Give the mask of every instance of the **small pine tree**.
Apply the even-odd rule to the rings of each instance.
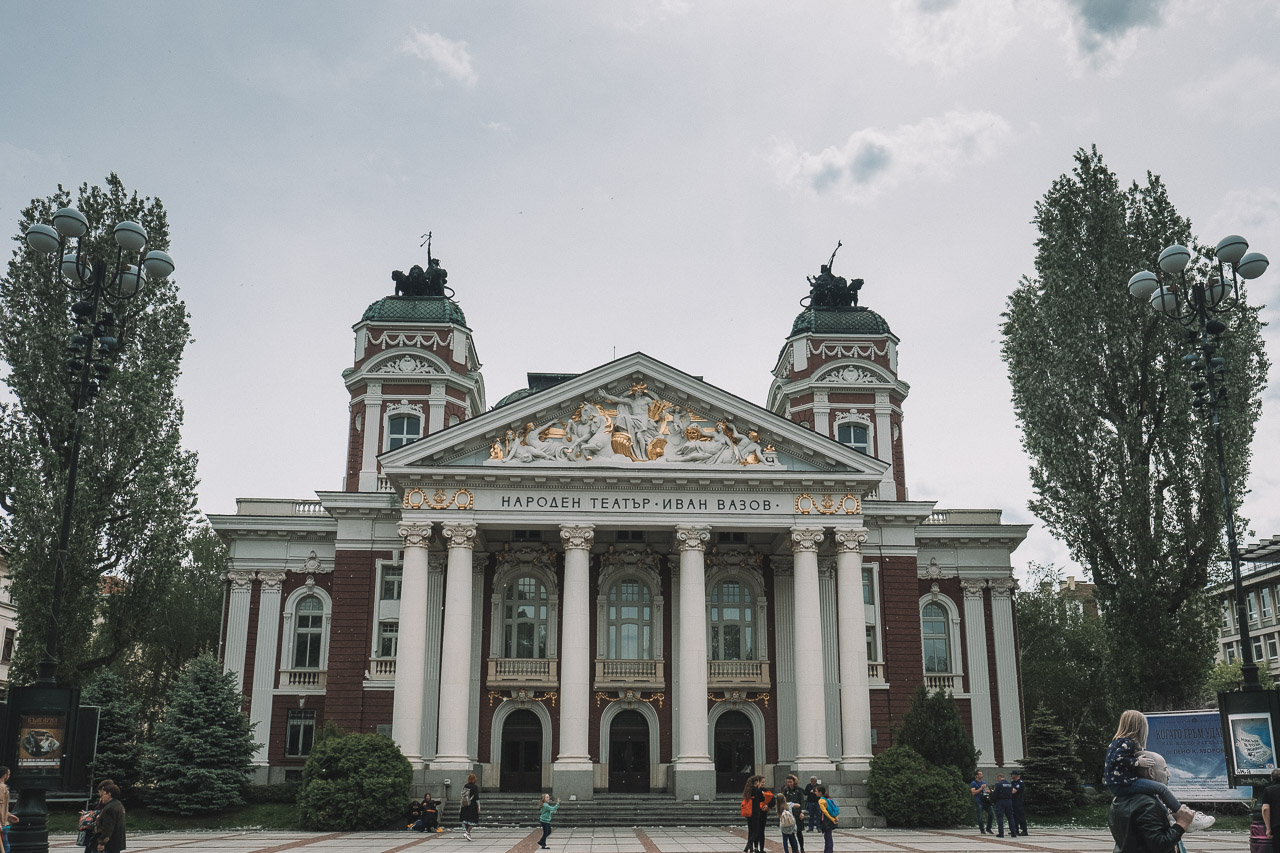
[[[971,779],[976,771],[979,753],[963,723],[953,696],[949,692],[928,690],[924,685],[919,685],[904,719],[896,741],[911,747],[930,764],[953,767],[966,779]]]
[[[100,707],[96,755],[90,767],[93,786],[109,778],[122,789],[123,799],[129,800],[139,781],[142,751],[139,740],[141,704],[127,691],[121,677],[108,670],[102,670],[82,692],[81,705]]]
[[[1081,799],[1078,762],[1070,740],[1047,707],[1042,704],[1036,710],[1027,729],[1027,750],[1022,762],[1026,784],[1026,811],[1036,815],[1051,815],[1066,812]]]
[[[224,674],[216,659],[210,655],[201,655],[188,665],[171,690],[162,720],[156,726],[154,741],[147,755],[144,768],[153,788],[147,803],[159,811],[188,815],[212,813],[243,804],[243,793],[255,748],[250,723],[241,709],[241,697],[230,674]]]

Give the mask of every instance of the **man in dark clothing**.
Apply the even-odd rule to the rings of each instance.
[[[974,779],[968,784],[975,808],[977,826],[981,833],[990,834],[994,816],[990,800],[989,787],[983,778],[983,772],[978,770]]]
[[[819,823],[819,796],[817,792],[818,784],[818,780],[816,776],[811,776],[809,784],[805,786],[805,804],[808,815],[808,831],[817,831]]]
[[[993,797],[997,820],[998,831],[996,836],[1004,838],[1004,828],[1007,820],[1011,837],[1017,837],[1017,828],[1013,817],[1012,802],[1013,791],[1011,783],[1005,779],[1004,774],[998,774],[996,783],[992,787]]]
[[[1021,777],[1021,772],[1016,770],[1011,772],[1011,786],[1013,790],[1012,803],[1013,822],[1016,826],[1016,833],[1023,836],[1027,836],[1027,827],[1025,813],[1025,784]]]
[[[1168,811],[1155,795],[1138,793],[1115,797],[1109,811],[1109,827],[1116,845],[1115,853],[1170,853],[1174,851],[1194,816],[1194,812],[1184,806],[1174,816],[1177,824],[1171,826],[1168,821]]]
[[[121,792],[118,786],[113,783],[105,783],[100,790],[100,810],[96,819],[94,841],[98,853],[121,853],[125,848],[126,841],[125,832],[125,811],[118,798]]]

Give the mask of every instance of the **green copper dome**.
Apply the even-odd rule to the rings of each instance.
[[[823,334],[875,335],[892,334],[887,322],[880,314],[864,307],[816,307],[808,306],[795,318],[790,337],[806,333]]]
[[[429,324],[455,324],[469,329],[463,311],[453,300],[443,296],[387,296],[370,305],[363,314],[361,321],[418,323]]]

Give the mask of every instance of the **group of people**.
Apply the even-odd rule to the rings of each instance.
[[[781,791],[776,794],[766,785],[764,776],[757,775],[749,777],[743,792],[742,815],[747,818],[747,842],[743,853],[764,853],[766,829],[775,812],[781,834],[784,852],[805,853],[804,832],[820,831],[824,838],[824,853],[833,853],[833,831],[838,824],[839,806],[816,777],[811,777],[809,783],[802,789],[796,776],[788,775]]]
[[[125,821],[126,813],[120,798],[122,789],[112,780],[108,779],[100,782],[96,788],[97,802],[90,802],[80,815],[79,830],[83,833],[84,853],[121,853],[126,849]],[[2,768],[4,778],[8,779],[8,768]],[[6,831],[5,853],[9,853]]]
[[[992,785],[984,781],[983,771],[978,770],[969,785],[975,808],[976,822],[980,833],[991,834],[994,820],[998,825],[997,837],[1005,837],[1004,827],[1007,821],[1011,838],[1028,834],[1025,813],[1025,784],[1022,780],[1020,771],[1011,771],[1011,780],[1006,780],[1004,774],[998,774],[996,782]]]
[[[467,840],[472,840],[472,831],[479,825],[480,805],[479,789],[476,773],[470,773],[460,793],[459,820]],[[408,830],[422,832],[443,832],[440,820],[440,811],[443,804],[434,800],[429,791],[421,801],[414,801],[410,804]]]

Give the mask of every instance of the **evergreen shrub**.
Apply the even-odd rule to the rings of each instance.
[[[377,830],[400,824],[408,808],[412,773],[411,766],[392,739],[380,734],[347,734],[317,740],[303,770],[302,785],[297,798],[300,823],[306,829],[326,831]]]
[[[892,747],[873,759],[870,766],[869,789],[869,806],[872,811],[884,817],[890,826],[913,827],[919,826],[950,827],[966,823],[971,816],[972,803],[967,784],[955,767],[932,765],[910,746],[900,744]]]
[[[931,691],[919,684],[895,742],[910,746],[929,764],[954,767],[964,779],[972,779],[976,772],[979,753],[965,727],[953,695],[947,691]]]
[[[1079,764],[1069,738],[1046,706],[1042,704],[1035,711],[1028,726],[1026,755],[1021,762],[1027,784],[1025,806],[1028,813],[1034,815],[1053,815],[1065,813],[1084,801],[1079,776]]]
[[[255,804],[296,804],[301,785],[296,781],[276,784],[260,785],[251,785],[246,788],[244,796],[246,803]]]

